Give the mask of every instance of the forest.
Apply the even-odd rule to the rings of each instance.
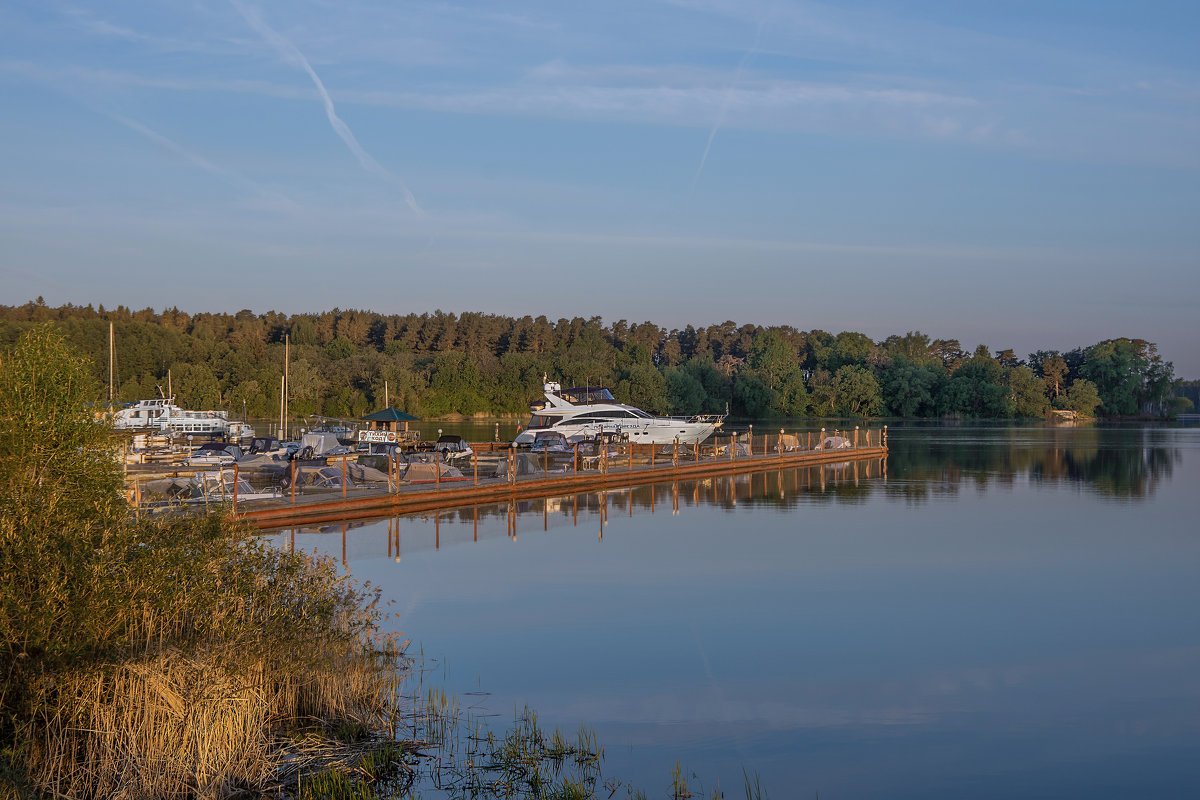
[[[1064,352],[1043,349],[1021,358],[1011,349],[993,350],[983,343],[969,350],[957,339],[936,339],[916,330],[877,341],[863,334],[727,322],[670,330],[650,322],[604,322],[600,317],[551,320],[543,316],[515,318],[478,312],[389,314],[337,309],[311,314],[240,311],[234,314],[66,305],[49,308],[41,298],[18,306],[0,306],[0,345],[13,345],[24,331],[40,323],[53,322],[77,353],[89,356],[97,381],[109,385],[109,329],[113,327],[114,400],[125,403],[173,392],[180,406],[195,409],[228,409],[233,415],[269,418],[278,414],[287,341],[289,414],[353,418],[383,407],[386,389],[389,404],[421,417],[522,414],[540,397],[543,374],[565,386],[607,385],[619,400],[661,414],[725,413],[748,419],[812,417],[1036,418],[1058,408],[1091,417],[1167,416],[1193,407],[1185,389],[1151,341],[1118,337]]]

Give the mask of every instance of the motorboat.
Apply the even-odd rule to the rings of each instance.
[[[112,425],[119,430],[146,430],[177,434],[206,436],[227,435],[230,424],[227,411],[194,411],[183,409],[174,403],[173,396],[140,401],[115,412]]]
[[[190,454],[184,462],[189,466],[220,466],[231,465],[243,458],[244,453],[239,445],[232,443],[209,442],[202,445]]]
[[[236,494],[238,501],[243,502],[279,498],[282,492],[277,488],[255,488],[245,477],[235,477],[233,470],[223,470],[199,473],[194,476],[157,479],[142,482],[139,486],[139,493],[142,503],[151,507],[162,506],[192,505],[231,502]]]
[[[688,445],[705,440],[722,425],[725,415],[698,415],[687,417],[655,416],[630,405],[618,403],[607,387],[582,387],[563,390],[557,382],[544,382],[545,402],[534,406],[528,426],[513,439],[517,445],[529,445],[535,443],[538,433],[552,430],[562,434],[571,442],[603,435],[615,435],[636,444],[666,445],[675,442]]]

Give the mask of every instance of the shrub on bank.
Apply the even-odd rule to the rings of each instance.
[[[165,521],[133,519],[121,496],[122,470],[113,453],[111,429],[92,410],[99,394],[84,361],[48,326],[28,331],[0,363],[0,781],[22,793],[78,797],[223,797],[240,790],[259,792],[290,783],[302,772],[325,768],[347,758],[346,747],[330,746],[339,730],[393,733],[403,662],[402,648],[379,633],[373,598],[338,573],[330,561],[270,548],[227,516]]]

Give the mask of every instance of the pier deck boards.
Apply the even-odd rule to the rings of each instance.
[[[736,458],[718,457],[672,464],[669,458],[654,465],[634,463],[630,470],[627,459],[613,458],[608,471],[553,472],[518,477],[514,480],[492,478],[480,479],[477,486],[472,475],[463,480],[444,481],[438,486],[429,483],[400,485],[396,490],[378,489],[353,489],[344,497],[337,491],[297,496],[294,503],[287,497],[279,500],[257,501],[251,507],[238,508],[238,516],[259,528],[284,527],[299,523],[315,523],[376,516],[382,512],[405,513],[444,509],[493,502],[602,490],[633,485],[779,469],[828,465],[883,458],[887,455],[886,445],[835,450],[805,450],[763,455],[740,455]]]

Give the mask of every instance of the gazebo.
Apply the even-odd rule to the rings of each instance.
[[[393,408],[389,407],[362,417],[359,419],[370,424],[370,428],[359,431],[358,441],[392,443],[414,443],[420,440],[420,431],[409,431],[408,425],[409,421],[419,421],[420,418]]]

